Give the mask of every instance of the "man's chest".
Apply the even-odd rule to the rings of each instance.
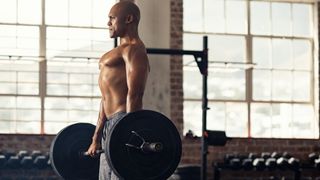
[[[116,50],[113,50],[109,52],[102,56],[99,62],[99,68],[111,68],[115,67],[124,66],[125,63],[123,58],[121,52],[120,52]]]

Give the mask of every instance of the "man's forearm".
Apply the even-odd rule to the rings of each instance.
[[[133,112],[139,110],[141,110],[143,105],[141,104],[143,104],[142,101],[142,95],[136,95],[128,94],[127,99],[127,107],[126,105],[127,112]]]
[[[100,116],[97,122],[96,127],[94,134],[92,138],[92,142],[93,141],[97,143],[100,143],[102,136],[103,129],[106,121],[106,118],[101,119]]]
[[[102,99],[101,101],[99,115],[96,125],[96,128],[93,136],[92,139],[94,142],[98,142],[99,143],[101,139],[104,126],[107,119],[105,114],[104,111],[104,104]]]

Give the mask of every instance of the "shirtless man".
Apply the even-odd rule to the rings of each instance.
[[[99,115],[95,132],[92,138],[92,142],[87,152],[91,156],[97,156],[96,151],[102,148],[101,144],[104,146],[108,129],[109,131],[113,123],[120,119],[127,113],[142,109],[142,100],[149,71],[149,63],[145,47],[138,34],[138,26],[140,18],[140,13],[139,9],[134,3],[127,1],[121,1],[113,6],[110,11],[108,24],[110,37],[115,38],[120,37],[120,45],[102,56],[99,62],[100,75],[99,78],[99,85],[102,96]],[[115,176],[108,165],[103,153],[100,157],[100,161],[99,180],[119,179],[120,177]]]

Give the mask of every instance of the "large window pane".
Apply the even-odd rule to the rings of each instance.
[[[224,10],[225,5],[224,1],[220,1],[204,0],[204,23],[205,31],[208,32],[225,32],[225,8]]]
[[[313,22],[312,11],[312,6],[308,4],[293,4],[292,6],[293,30],[293,34],[294,36],[311,37],[313,33],[312,20]]]
[[[212,35],[214,36],[209,36],[208,40],[209,42],[209,49],[212,51],[209,51],[209,59],[210,61],[229,62],[245,62],[246,60],[246,47],[245,38],[241,36],[237,36],[217,35]]]
[[[47,95],[54,95],[77,96],[100,96],[98,89],[97,76],[99,71],[97,63],[98,63],[96,59],[90,61],[83,59],[78,59],[78,61],[73,58],[62,58],[50,60],[47,64],[48,65],[47,70]]]
[[[115,2],[112,0],[54,0],[46,0],[46,23],[52,25],[65,25],[76,26],[99,27],[106,27],[108,19],[108,11]]]
[[[210,109],[207,116],[207,130],[225,130],[229,137],[247,137],[247,131],[247,107],[245,103],[228,103],[210,102],[209,105]],[[201,101],[185,101],[184,104],[185,111],[184,112],[184,121],[185,119],[184,128],[184,135],[190,128],[197,136],[201,136],[202,121],[201,110]]]
[[[183,113],[184,123],[183,134],[186,134],[190,129],[195,135],[200,136],[202,135],[202,121],[201,112],[202,114],[201,106],[201,102],[199,101],[184,101],[184,115]]]
[[[279,104],[272,104],[272,133],[271,137],[285,138],[289,138],[293,136],[293,131],[291,127],[292,117],[292,105],[290,104],[281,103]]]
[[[38,97],[24,97],[19,96],[16,100],[17,100],[17,108],[30,108],[37,109],[41,107],[40,100],[40,98]]]
[[[36,97],[25,97],[17,96],[19,97],[11,96],[0,96],[0,106],[1,124],[0,129],[1,133],[26,133],[30,134],[31,133],[36,134],[40,133],[40,113],[41,115],[40,109],[41,105],[40,104],[40,98]]]
[[[286,138],[290,137],[295,138],[316,137],[318,133],[314,133],[319,130],[318,129],[317,121],[314,120],[314,111],[312,105],[308,105],[296,104],[292,105],[288,104],[280,104],[258,103],[253,103],[251,109],[252,107],[251,116],[251,121],[252,137],[279,137]]]
[[[271,105],[267,103],[261,104],[263,103],[252,103],[251,106],[251,123],[250,121],[251,129],[251,136],[254,137],[271,137],[272,131],[271,117],[272,117]]]
[[[292,72],[288,71],[273,71],[272,74],[272,100],[292,101],[292,82],[293,78],[292,76]]]
[[[310,41],[308,40],[293,40],[293,57],[294,69],[299,70],[311,70],[312,60],[312,46]]]
[[[209,102],[208,107],[209,105],[210,110],[207,111],[207,129],[210,130],[218,130],[225,131],[226,129],[226,116],[225,107],[225,103],[221,102]]]
[[[184,31],[202,31],[203,29],[203,25],[202,20],[203,22],[202,9],[202,1],[199,1],[196,3],[195,4],[193,0],[184,0],[183,7],[184,18],[185,20],[183,22],[183,27]],[[189,5],[192,4],[192,6]]]
[[[2,94],[20,94],[37,95],[39,91],[39,73],[38,71],[39,67],[38,62],[39,61],[30,59],[28,60],[12,60],[0,59],[0,75],[2,75],[0,78],[0,87],[1,85],[0,92]]]
[[[88,57],[99,57],[109,49],[112,50],[114,44],[113,39],[107,38],[107,29],[97,29],[75,28],[68,28],[52,27],[47,28],[47,54],[50,56],[65,56]],[[61,36],[62,33],[65,36]]]
[[[248,130],[247,107],[246,103],[228,103],[210,102],[209,104],[210,110],[208,111],[207,124],[207,129],[212,130],[225,130],[228,137],[245,137],[249,134],[247,134]]]
[[[218,68],[216,68],[210,71],[209,70],[208,83],[208,98],[211,99],[215,99],[236,100],[244,100],[245,98],[245,73],[243,70],[239,70],[235,69],[233,70]]]
[[[277,39],[273,39],[272,42],[272,64],[273,68],[280,69],[292,69],[293,65],[292,50],[292,45],[291,40]]]
[[[17,0],[18,4],[17,12],[18,16],[18,23],[38,24],[42,23],[41,22],[41,0]]]
[[[8,120],[2,119],[1,121],[0,132],[3,133],[15,133],[15,131],[16,123],[10,120],[6,121]],[[1,114],[2,114],[1,110],[0,113]]]
[[[268,2],[263,2],[251,1],[250,5],[251,10],[251,14],[250,18],[251,22],[250,26],[251,28],[251,33],[254,34],[269,35],[271,34],[271,30],[270,7],[270,3]]]
[[[38,134],[40,133],[40,129],[41,125],[39,121],[23,122],[18,122],[20,121],[16,122],[15,130],[14,133],[23,133],[34,134]],[[12,131],[11,133],[13,133]]]
[[[69,1],[67,0],[46,0],[46,20],[46,24],[55,25],[68,25],[69,19],[69,11],[68,7]],[[58,12],[60,13],[57,13]]]
[[[0,22],[7,23],[16,23],[17,21],[17,8],[16,10],[17,5],[17,1],[15,0],[1,0],[0,3]]]
[[[247,10],[246,1],[240,0],[229,0],[227,1],[226,2],[226,22],[227,32],[230,33],[234,33],[243,34],[247,33]]]
[[[203,16],[204,24],[204,31],[209,32],[223,32],[242,34],[247,33],[247,18],[246,1],[240,0],[216,1],[208,0],[204,0],[204,18]],[[197,30],[195,25],[194,27],[195,31],[202,31],[198,27]],[[188,15],[186,11],[185,11],[184,15],[190,16],[191,14]],[[194,4],[191,8],[193,10],[194,8]],[[200,23],[198,18],[196,22]],[[202,15],[199,12],[198,16]],[[189,22],[185,22],[185,24],[187,23]]]
[[[44,129],[47,135],[48,134],[56,134],[64,128],[68,126],[69,125],[71,125],[71,123],[65,122],[46,122],[44,125]]]
[[[264,100],[268,101],[271,100],[271,71],[267,70],[254,70],[253,73],[253,88],[252,86],[253,92],[253,99],[256,100]]]
[[[272,61],[272,59],[271,40],[267,38],[253,38],[253,51],[252,49],[253,56],[252,54],[253,59],[253,63],[255,63],[255,67],[258,68],[271,68],[272,64],[271,59]]]
[[[202,87],[202,77],[200,73],[199,72],[198,68],[194,67],[193,68],[189,67],[190,68],[186,67],[184,68],[183,79],[184,79],[183,84],[184,98],[193,99],[198,99],[202,97],[202,89],[198,87]]]
[[[275,35],[279,35],[290,36],[292,35],[292,31],[291,26],[292,28],[291,21],[291,7],[290,3],[273,3],[271,4],[272,18],[272,34]]]
[[[293,137],[298,138],[313,137],[317,138],[318,130],[319,132],[319,127],[318,123],[315,119],[314,112],[314,108],[310,105],[295,104],[294,106],[293,104],[293,118],[292,125],[293,133]]]
[[[56,133],[64,127],[70,124],[79,122],[83,122],[96,123],[98,115],[100,102],[100,98],[73,98],[61,97],[57,98],[51,97],[45,98],[45,114],[46,124],[51,124],[52,127],[46,126],[46,133]]]
[[[311,93],[314,93],[312,92],[311,91],[311,73],[309,72],[294,72],[293,77],[293,100],[296,101],[307,101],[305,102],[311,101]]]
[[[92,9],[91,0],[69,0],[69,21],[70,25],[79,26],[89,26],[92,24],[91,21],[92,17],[91,19]]]
[[[247,111],[248,113],[247,104],[245,103],[226,103],[226,132],[229,137],[247,137],[248,135],[248,116]]]
[[[105,27],[107,26],[108,16],[108,11],[114,3],[114,0],[91,0],[93,1],[92,4],[92,26],[97,27]]]
[[[27,26],[5,25],[0,25],[0,54],[6,55],[10,55],[37,56],[39,52],[39,27],[33,26]]]

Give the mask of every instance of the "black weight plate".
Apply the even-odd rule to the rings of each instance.
[[[90,145],[92,140],[92,136],[95,130],[95,126],[91,124],[87,123],[77,123],[66,127],[60,131],[54,139],[51,144],[50,151],[50,158],[51,164],[55,172],[60,176],[65,179],[71,180],[88,179],[98,179],[99,165],[99,158],[93,158],[89,156],[80,156],[80,152],[85,152]]]
[[[168,178],[175,170],[180,162],[181,154],[181,141],[180,136],[174,124],[166,117],[158,112],[147,110],[143,110],[131,113],[130,113],[114,124],[109,133],[106,145],[106,158],[109,164],[114,171],[116,175],[125,179],[136,180],[163,180]],[[131,131],[134,131],[144,138],[146,142],[160,142],[163,146],[163,150],[160,152],[150,152],[146,153],[134,148],[126,146],[127,143],[137,145],[142,143],[141,139],[134,135]]]

